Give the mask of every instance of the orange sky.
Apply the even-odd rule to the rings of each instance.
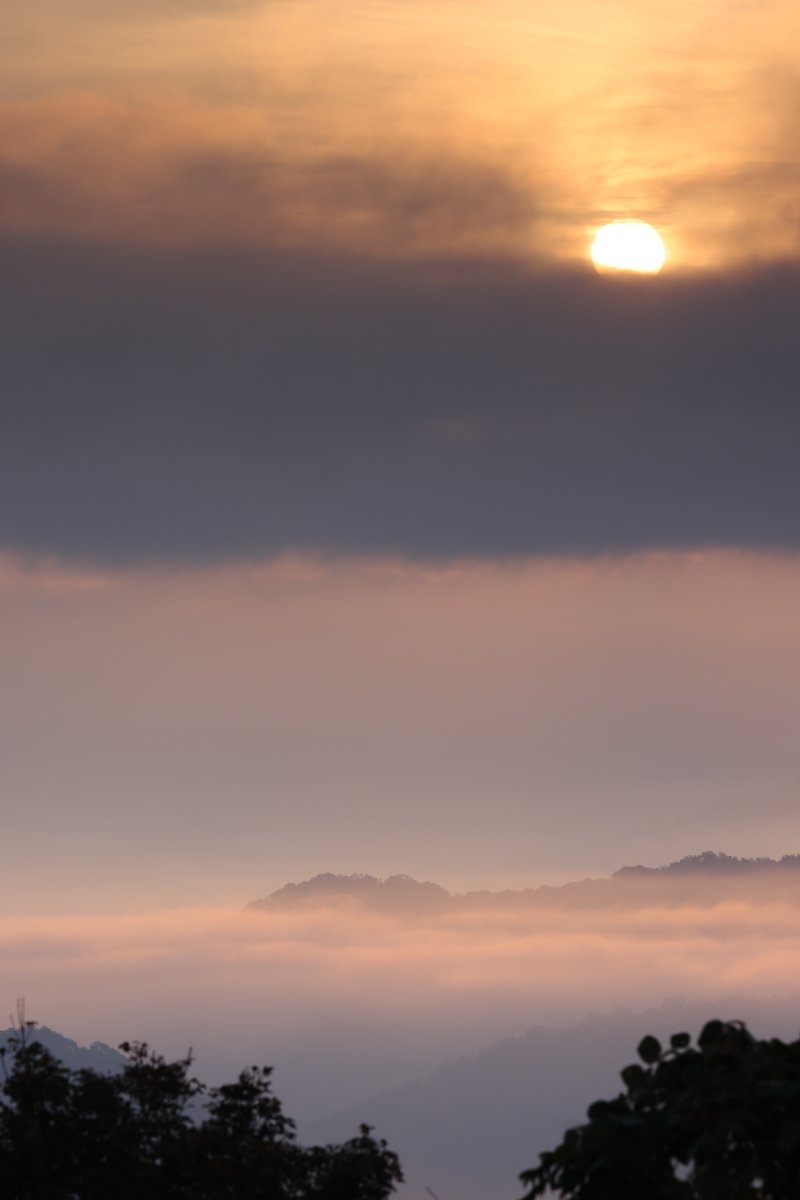
[[[601,6],[591,0],[483,3],[302,0],[143,4],[125,0],[44,0],[35,6],[14,5],[5,16],[0,68],[0,228],[50,230],[128,241],[226,241],[285,246],[309,244],[371,254],[489,253],[532,262],[584,258],[592,230],[606,219],[635,215],[662,229],[674,267],[723,267],[738,262],[798,255],[797,69],[800,64],[800,15],[794,0],[713,0],[621,0]]]

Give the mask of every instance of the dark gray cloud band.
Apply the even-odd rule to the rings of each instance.
[[[382,264],[236,250],[134,250],[75,243],[20,239],[0,245],[0,352],[4,375],[0,478],[0,543],[21,549],[117,561],[272,554],[291,547],[428,556],[602,552],[706,544],[800,546],[798,352],[795,319],[800,269],[782,266],[743,274],[614,281],[581,270],[537,275],[510,263],[457,261]]]

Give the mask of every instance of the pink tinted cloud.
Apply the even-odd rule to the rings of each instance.
[[[435,1044],[441,1057],[542,1021],[560,1024],[597,1009],[645,1007],[674,996],[714,1003],[729,995],[759,1001],[793,995],[800,963],[796,903],[777,902],[765,895],[708,906],[676,905],[613,911],[472,911],[468,920],[449,915],[407,918],[369,914],[347,905],[297,912],[247,913],[231,909],[198,909],[109,917],[22,918],[0,922],[0,946],[9,995],[26,994],[30,1016],[87,1041],[142,1037],[174,1055],[194,1044],[203,1068],[229,1072],[258,1052],[288,1064],[322,1039],[320,1071],[333,1055],[337,1037],[373,1056],[382,1070],[423,1070]],[[408,1044],[411,1066],[403,1062]]]

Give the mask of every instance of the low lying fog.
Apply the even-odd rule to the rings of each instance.
[[[691,903],[685,883],[678,882],[673,903],[647,907],[481,909],[437,914],[375,914],[348,900],[303,911],[249,912],[221,909],[162,912],[142,916],[15,919],[0,925],[0,947],[7,981],[27,998],[29,1016],[84,1042],[143,1038],[167,1055],[180,1055],[193,1046],[200,1075],[211,1081],[232,1075],[243,1065],[257,1060],[277,1066],[276,1089],[296,1116],[314,1116],[353,1105],[374,1092],[426,1074],[443,1061],[540,1023],[559,1027],[617,1006],[641,1010],[675,996],[714,1003],[729,996],[764,1000],[794,992],[800,966],[798,908],[791,898],[775,900],[750,888],[746,899]]]

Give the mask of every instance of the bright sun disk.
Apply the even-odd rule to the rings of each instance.
[[[658,232],[646,222],[628,219],[615,221],[602,227],[595,236],[591,250],[592,261],[598,272],[623,271],[644,274],[657,274],[664,265],[666,254],[664,244]]]

